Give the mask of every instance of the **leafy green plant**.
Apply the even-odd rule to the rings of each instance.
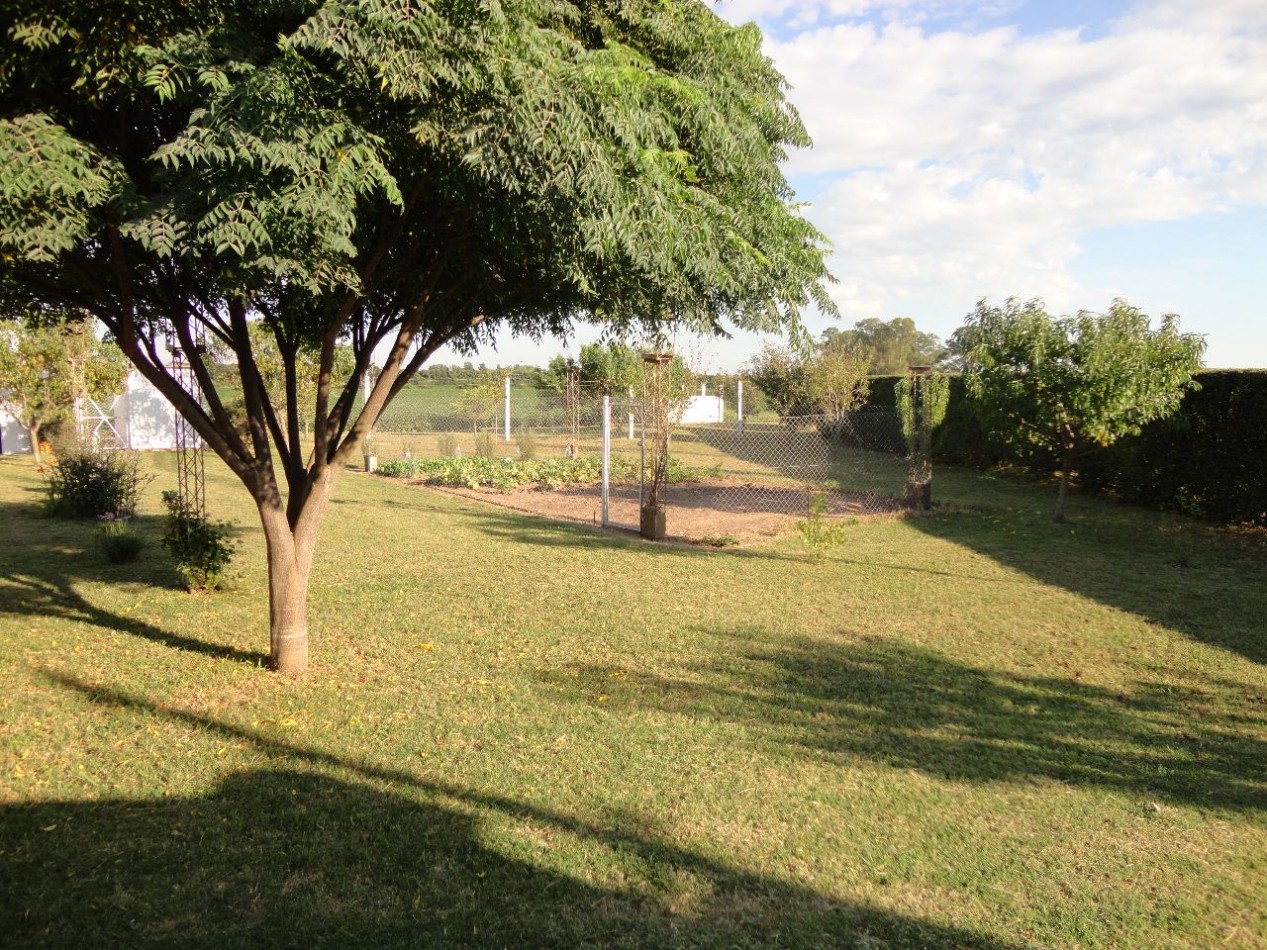
[[[846,536],[845,525],[828,519],[829,509],[825,493],[819,492],[812,497],[807,517],[797,522],[796,528],[808,549],[810,561],[818,562],[824,559],[828,551],[844,543]]]
[[[130,518],[126,515],[110,512],[106,512],[98,517],[99,524],[98,543],[107,560],[113,563],[129,563],[136,560],[145,546],[145,539],[129,530]]]
[[[162,497],[168,516],[162,542],[173,558],[177,570],[191,592],[223,589],[224,573],[231,560],[237,545],[229,539],[230,525],[226,522],[212,522],[191,506],[174,491],[164,491]]]
[[[71,518],[97,518],[103,515],[129,517],[134,514],[141,492],[154,477],[139,475],[137,457],[130,453],[78,448],[63,452],[51,467],[45,483],[47,511],[56,516]]]
[[[496,459],[480,456],[448,456],[420,459],[393,459],[379,466],[378,473],[387,477],[423,479],[426,484],[474,489],[487,488],[504,491],[530,486],[551,490],[566,485],[597,484],[601,478],[601,460],[596,457],[529,459]],[[697,469],[671,459],[667,469],[669,482],[694,481],[707,475],[716,469]],[[637,461],[614,453],[611,459],[612,480],[624,482],[635,480],[638,476]]]

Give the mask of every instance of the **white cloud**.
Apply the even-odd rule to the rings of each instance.
[[[1054,307],[1095,305],[1069,274],[1081,237],[1092,230],[1148,221],[1177,220],[1208,211],[1267,204],[1267,13],[1263,0],[1157,0],[1134,9],[1093,40],[1072,29],[1029,36],[1012,27],[931,32],[919,24],[920,15],[950,7],[984,12],[988,4],[891,0],[736,0],[719,8],[730,18],[799,16],[806,24],[865,14],[889,16],[887,24],[848,22],[811,27],[766,47],[793,86],[792,95],[817,145],[791,159],[790,173],[838,175],[809,213],[835,244],[836,298],[849,318],[900,313],[903,299],[945,299],[952,312],[962,315],[978,296],[1041,295]]]

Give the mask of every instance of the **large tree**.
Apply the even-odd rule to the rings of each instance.
[[[104,320],[128,357],[238,476],[256,503],[267,544],[272,662],[278,670],[302,671],[308,656],[307,588],[317,530],[337,476],[391,399],[443,343],[471,352],[501,325],[522,334],[566,337],[575,320],[601,320],[618,335],[654,332],[665,319],[695,331],[799,331],[799,312],[812,302],[829,312],[822,236],[798,214],[779,166],[786,149],[809,141],[753,26],[731,28],[699,0],[204,0],[9,0],[0,52],[0,294],[15,301],[78,307]],[[205,336],[234,350],[250,430],[241,434],[216,391],[200,344]],[[265,324],[287,369],[284,400],[271,397],[253,353],[251,322]],[[301,403],[292,367],[306,347],[320,354],[316,398]],[[201,401],[172,374],[160,342],[169,335],[184,352],[203,391]],[[354,399],[375,352],[383,366],[364,405]],[[344,378],[333,373],[339,342],[350,344],[356,363]],[[311,420],[312,445],[300,442],[304,416]]]
[[[897,317],[886,322],[876,318],[869,318],[859,321],[850,329],[828,328],[822,335],[822,344],[827,349],[843,348],[868,363],[872,373],[879,375],[904,375],[910,366],[931,365],[940,361],[947,353],[947,349],[935,335],[918,330],[913,320],[907,317]]]
[[[1174,413],[1188,389],[1196,388],[1192,377],[1200,367],[1205,344],[1200,335],[1180,333],[1178,316],[1164,315],[1157,329],[1151,329],[1149,317],[1122,299],[1115,299],[1106,315],[1080,311],[1076,316],[1053,319],[1038,299],[1024,302],[1011,298],[1000,308],[982,300],[953,339],[956,349],[966,355],[966,389],[989,429],[1018,449],[1041,448],[1059,459],[1060,477],[1055,521],[1063,522],[1070,471],[1079,454],[1098,445],[1108,445],[1124,435],[1137,434],[1144,424]]]

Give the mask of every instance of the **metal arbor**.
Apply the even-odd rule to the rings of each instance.
[[[191,424],[178,411],[175,415],[175,438],[177,457],[178,494],[186,511],[200,518],[206,518],[205,466],[203,441]],[[201,386],[190,362],[177,342],[173,338],[169,343],[173,372],[176,381],[196,402],[201,402]],[[195,348],[201,352],[205,346],[200,335],[195,341]]]

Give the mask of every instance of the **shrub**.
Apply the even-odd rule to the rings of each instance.
[[[451,433],[442,433],[437,438],[437,448],[440,454],[444,456],[453,456],[456,451],[456,439]]]
[[[846,530],[843,524],[829,520],[827,516],[829,512],[827,500],[824,493],[818,492],[812,498],[806,518],[796,523],[796,528],[808,550],[808,556],[811,561],[818,562],[824,559],[828,550],[842,545],[846,539]]]
[[[474,441],[474,454],[479,457],[491,459],[494,458],[494,440],[490,431],[480,431],[475,434]]]
[[[99,516],[100,530],[98,537],[99,546],[110,563],[129,563],[136,560],[145,545],[145,539],[130,532],[128,528],[129,517],[108,512]]]
[[[175,491],[164,491],[162,497],[168,516],[162,542],[173,558],[177,570],[190,591],[217,590],[222,588],[224,572],[231,560],[236,546],[228,537],[230,526],[227,522],[213,522],[194,509]]]
[[[525,429],[517,436],[517,446],[520,459],[525,460],[531,460],[535,459],[537,451],[537,437],[529,430]]]
[[[128,517],[134,514],[142,489],[154,478],[139,475],[137,457],[130,453],[73,448],[60,455],[50,469],[46,484],[48,510],[56,516],[72,518],[96,518],[106,514]]]

